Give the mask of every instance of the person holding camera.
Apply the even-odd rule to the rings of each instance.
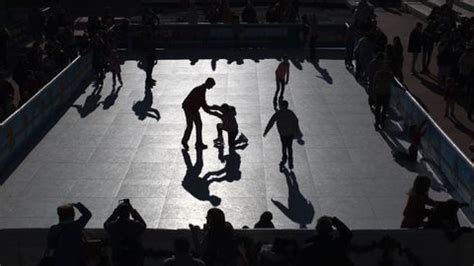
[[[316,227],[316,233],[314,236],[307,240],[307,244],[301,252],[299,260],[297,264],[299,266],[314,265],[328,265],[351,266],[353,264],[348,255],[348,250],[352,237],[352,232],[345,224],[336,217],[323,216],[318,219]]]
[[[72,203],[57,207],[57,212],[59,219],[59,223],[50,227],[47,237],[47,256],[54,257],[55,265],[58,266],[62,265],[67,266],[85,266],[86,263],[82,247],[82,238],[83,230],[92,216],[91,212],[81,203]],[[74,207],[81,213],[81,217],[77,220],[75,220],[75,212]]]
[[[111,215],[104,224],[104,227],[110,238],[112,249],[112,261],[114,266],[138,266],[143,265],[143,249],[141,237],[146,228],[146,223],[140,215],[137,210],[133,208],[128,198],[120,202]]]

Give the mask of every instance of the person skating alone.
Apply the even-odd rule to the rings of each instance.
[[[277,110],[277,100],[282,101],[283,99],[285,87],[288,83],[289,79],[289,68],[290,66],[288,60],[289,60],[287,56],[284,56],[283,61],[278,66],[275,72],[276,78],[276,91],[273,100],[274,109]]]
[[[199,111],[201,107],[206,112],[212,115],[219,115],[215,112],[210,111],[215,108],[215,106],[211,107],[207,105],[206,98],[206,91],[214,87],[216,83],[213,78],[208,78],[205,83],[193,89],[182,103],[182,107],[184,111],[186,117],[186,121],[187,125],[181,142],[185,150],[189,150],[188,142],[194,123],[196,127],[196,143],[195,145],[196,149],[206,149],[207,145],[204,144],[202,140],[202,122],[201,117]]]
[[[279,133],[282,146],[282,160],[280,163],[280,170],[284,169],[284,166],[288,159],[288,165],[290,169],[293,169],[293,151],[292,149],[293,139],[297,139],[299,144],[303,145],[304,143],[303,138],[302,140],[303,135],[300,130],[299,125],[298,119],[292,111],[288,109],[288,102],[284,100],[280,102],[280,110],[278,111],[272,116],[267,125],[265,131],[263,135],[265,138],[269,131],[273,126],[276,121],[277,127]]]

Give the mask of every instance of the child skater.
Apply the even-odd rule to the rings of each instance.
[[[113,49],[109,59],[109,63],[110,69],[112,73],[113,79],[113,86],[115,87],[117,78],[121,85],[123,85],[121,74],[121,70],[120,61],[117,52],[114,50]]]
[[[213,141],[217,147],[224,145],[223,140],[222,131],[226,131],[228,134],[228,144],[230,148],[235,148],[236,144],[241,143],[247,143],[248,141],[245,135],[241,133],[240,137],[237,140],[237,136],[239,132],[238,128],[238,124],[236,118],[237,113],[235,107],[231,106],[227,104],[223,104],[220,106],[214,106],[216,109],[216,116],[220,118],[223,122],[217,124],[217,138]]]

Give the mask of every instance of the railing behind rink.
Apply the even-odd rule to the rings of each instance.
[[[22,149],[24,145],[47,121],[62,105],[68,101],[91,75],[91,57],[88,53],[87,55],[79,56],[38,92],[4,121],[0,125],[0,170],[4,168],[9,161],[13,158],[14,154]]]
[[[422,147],[421,151],[425,161],[431,165],[447,179],[462,198],[465,201],[474,206],[474,184],[473,165],[465,155],[453,142],[428,113],[424,109],[411,93],[397,80],[395,80],[391,90],[391,105],[396,112],[403,118],[403,126],[406,131],[410,125],[420,124],[427,119],[426,128],[426,132],[421,143]]]
[[[472,209],[474,205],[474,175],[473,164],[459,148],[454,143],[449,137],[426,111],[411,93],[396,77],[392,83],[390,105],[403,119],[402,125],[406,131],[410,125],[420,124],[425,120],[429,120],[426,124],[426,132],[421,143],[422,147],[421,152],[425,160],[436,169],[438,173],[442,174],[444,178],[448,180],[464,201],[470,203]],[[346,22],[344,27],[349,28],[350,24]]]

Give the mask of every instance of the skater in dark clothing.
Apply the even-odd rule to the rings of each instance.
[[[229,106],[228,104],[224,104],[219,107],[215,106],[215,109],[220,112],[215,112],[217,116],[223,121],[217,124],[217,130],[218,134],[217,139],[214,140],[216,146],[223,146],[223,138],[222,131],[226,131],[228,134],[228,142],[229,148],[234,148],[237,143],[243,143],[243,142],[247,143],[247,138],[242,133],[238,140],[237,136],[239,132],[238,128],[238,124],[236,118],[237,113],[234,106]]]
[[[184,111],[186,118],[187,126],[185,130],[184,135],[181,142],[185,150],[189,149],[188,143],[192,129],[194,123],[196,127],[196,149],[205,149],[208,147],[202,141],[202,122],[201,117],[199,111],[201,107],[206,112],[217,117],[218,113],[211,111],[215,108],[214,106],[210,107],[206,101],[206,91],[214,87],[215,85],[215,80],[212,78],[208,78],[205,83],[193,89],[182,103],[182,107]]]
[[[297,139],[299,144],[304,144],[303,137],[299,127],[298,119],[292,111],[288,109],[288,102],[284,100],[280,102],[280,110],[275,113],[271,118],[266,127],[265,131],[263,135],[265,137],[276,121],[278,132],[279,132],[282,146],[282,160],[280,163],[280,171],[284,168],[285,163],[286,163],[288,159],[288,165],[290,169],[293,169],[293,151],[292,149],[293,139]]]
[[[274,109],[277,110],[277,104],[278,104],[277,99],[279,100],[278,101],[282,101],[284,96],[285,85],[287,85],[289,80],[289,69],[290,65],[288,61],[290,59],[286,56],[284,56],[283,61],[278,66],[278,67],[275,72],[276,78],[276,91],[273,100]]]

